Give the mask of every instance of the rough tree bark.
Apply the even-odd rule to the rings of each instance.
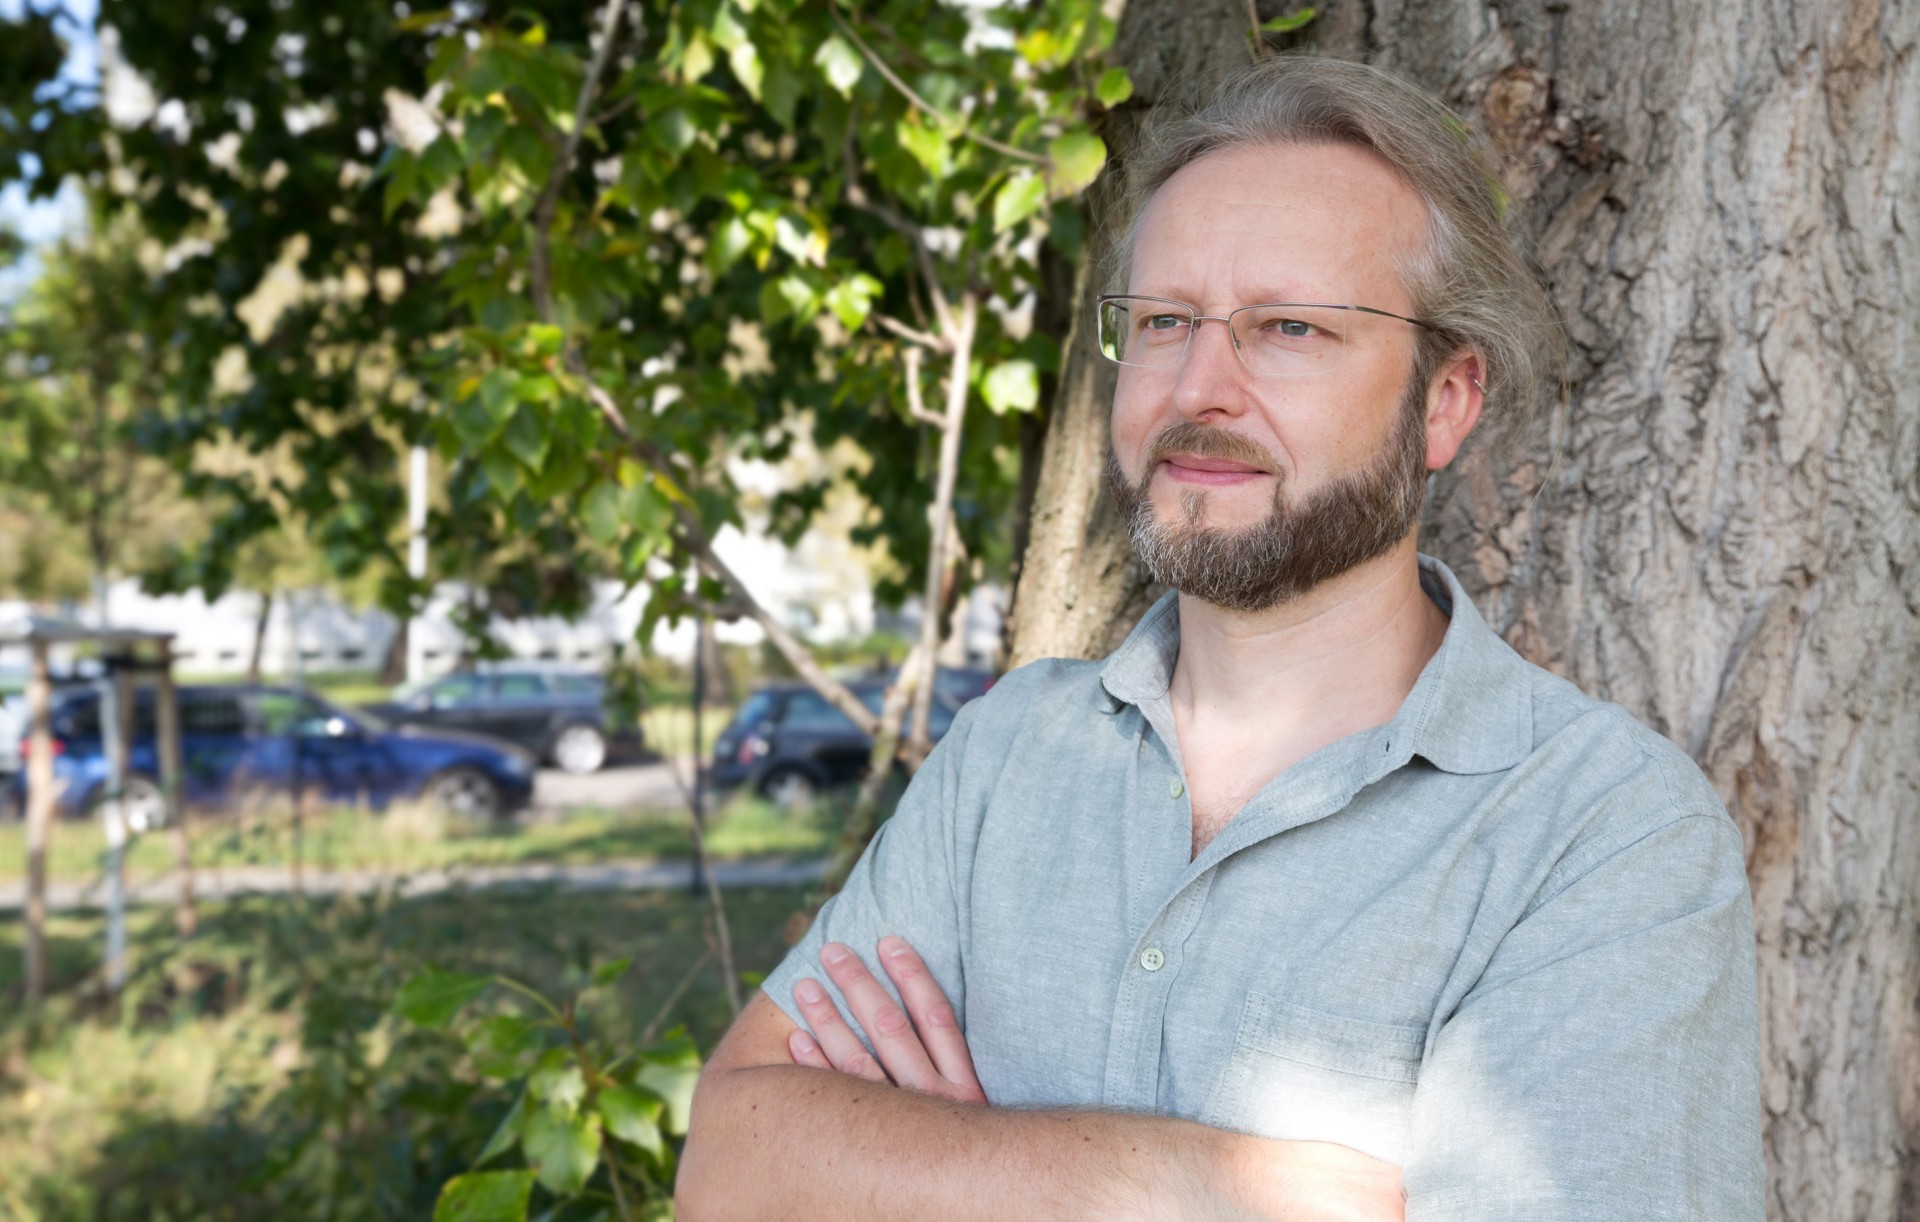
[[[1623,705],[1692,752],[1746,835],[1758,930],[1770,1216],[1779,1220],[1920,1218],[1920,650],[1920,254],[1911,243],[1920,191],[1920,7],[1900,0],[1750,0],[1742,3],[1527,0],[1332,0],[1304,36],[1317,52],[1378,62],[1437,90],[1485,129],[1510,161],[1505,183],[1574,341],[1570,395],[1504,448],[1484,447],[1435,481],[1423,546],[1452,563],[1492,623],[1526,656]],[[1097,486],[1109,390],[1084,335],[1076,335],[1055,401],[1018,603],[1014,658],[1098,655],[1133,621],[1144,594]],[[1173,80],[1245,55],[1243,0],[1134,0],[1124,15],[1120,49],[1147,104]],[[1094,288],[1081,280],[1076,320]]]

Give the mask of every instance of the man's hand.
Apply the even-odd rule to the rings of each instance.
[[[820,951],[823,968],[846,998],[851,1011],[872,1040],[878,1062],[843,1018],[823,987],[811,979],[801,979],[794,989],[795,1000],[818,1039],[799,1029],[788,1038],[788,1051],[796,1065],[840,1071],[882,1083],[888,1082],[940,1098],[985,1106],[988,1102],[978,1083],[967,1044],[953,1009],[921,958],[902,938],[889,935],[877,943],[880,961],[908,1010],[904,1014],[855,953],[841,943],[827,942]]]

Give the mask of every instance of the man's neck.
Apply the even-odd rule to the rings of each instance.
[[[1392,551],[1284,604],[1261,612],[1234,612],[1181,595],[1179,653],[1169,692],[1190,781],[1197,794],[1214,794],[1218,808],[1204,813],[1209,821],[1223,823],[1259,786],[1324,745],[1390,720],[1443,640],[1448,620],[1421,588],[1415,540],[1412,535]],[[1196,834],[1203,813],[1196,807]]]

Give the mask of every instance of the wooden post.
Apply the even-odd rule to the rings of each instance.
[[[119,659],[117,663],[110,661],[110,676],[105,688],[110,700],[103,701],[101,720],[108,767],[107,796],[102,808],[106,848],[105,871],[107,918],[105,958],[105,981],[109,995],[117,996],[126,982],[126,909],[124,861],[127,831],[124,795],[130,775],[131,746],[136,727],[134,690],[129,659]]]
[[[46,856],[54,802],[54,762],[51,727],[51,687],[47,642],[32,639],[30,675],[26,691],[30,720],[25,811],[28,869],[24,978],[25,998],[29,1005],[43,999],[47,985],[45,935],[47,871]]]
[[[197,929],[188,809],[184,794],[178,696],[171,668],[173,663],[171,641],[163,640],[157,643],[155,705],[159,777],[173,844],[180,894],[175,923],[182,939],[193,937]]]

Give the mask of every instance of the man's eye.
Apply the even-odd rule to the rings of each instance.
[[[1275,320],[1269,326],[1269,330],[1282,337],[1290,339],[1303,339],[1311,337],[1316,329],[1312,325],[1301,320],[1284,318]]]
[[[1155,314],[1142,317],[1140,329],[1145,333],[1166,335],[1177,331],[1187,325],[1187,319],[1185,315],[1165,314]]]

